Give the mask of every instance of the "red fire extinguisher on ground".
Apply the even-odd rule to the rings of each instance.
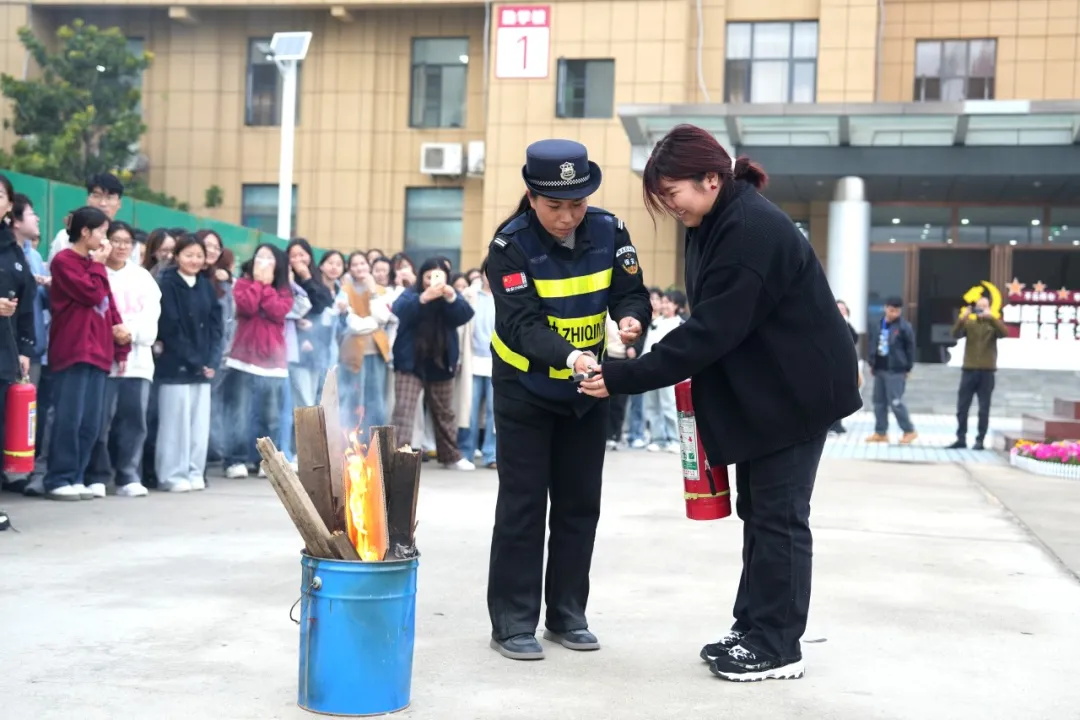
[[[698,434],[691,394],[691,380],[685,380],[675,385],[676,403],[680,440],[685,502],[687,518],[694,520],[714,520],[731,515],[731,503],[728,472],[726,466],[710,467]]]
[[[33,472],[34,467],[36,424],[36,387],[30,383],[28,378],[24,377],[21,381],[8,387],[5,412],[4,455],[3,469],[5,473],[20,474]]]

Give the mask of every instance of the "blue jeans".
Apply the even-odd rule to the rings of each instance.
[[[645,422],[644,419],[644,395],[638,394],[630,397],[628,418],[629,425],[627,441],[632,442],[637,440],[644,441]]]
[[[67,485],[83,484],[93,449],[99,437],[102,420],[107,372],[97,367],[84,363],[79,363],[52,374],[55,410],[47,473],[43,481],[47,492]]]
[[[386,397],[388,366],[382,356],[378,353],[365,355],[360,371],[355,373],[342,364],[338,367],[338,386],[341,422],[342,429],[348,431],[359,427],[363,433],[361,438],[369,438],[371,426],[386,425],[388,420]]]
[[[224,464],[226,468],[236,464],[251,464],[258,465],[261,459],[255,446],[255,440],[259,437],[269,437],[278,444],[283,395],[288,382],[287,378],[263,376],[229,368],[229,377],[226,381],[226,395],[229,399],[228,408],[232,412],[227,424],[231,431],[227,444]]]
[[[484,440],[481,448],[482,456],[481,464],[485,466],[496,462],[496,454],[494,412],[492,381],[490,377],[473,375],[472,402],[470,417],[470,423],[465,441],[460,444],[460,450],[464,458],[472,461],[474,454],[479,442],[481,401],[485,404],[484,425]]]

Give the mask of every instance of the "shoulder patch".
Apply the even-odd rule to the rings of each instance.
[[[505,248],[508,244],[507,240],[501,237],[495,237],[492,242],[493,245],[500,248]]]
[[[523,290],[528,287],[528,276],[522,271],[503,275],[502,280],[503,288],[506,293],[511,293]]]
[[[621,246],[615,253],[616,257],[629,253],[636,254],[636,248],[632,245],[628,245]]]
[[[640,270],[636,250],[633,245],[627,244],[617,249],[615,255],[616,264],[622,267],[625,272],[630,275],[636,275]]]

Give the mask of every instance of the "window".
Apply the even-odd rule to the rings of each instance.
[[[410,126],[417,128],[451,127],[460,128],[465,124],[467,71],[469,59],[468,38],[412,38],[412,65]]]
[[[558,62],[556,116],[560,118],[608,118],[613,117],[615,64],[613,59],[572,60],[561,58]]]
[[[463,189],[459,188],[406,188],[405,232],[404,249],[416,264],[417,269],[427,258],[440,255],[449,258],[455,268],[459,267],[462,239]]]
[[[278,190],[278,184],[245,184],[242,188],[242,211],[241,224],[247,227],[254,228],[270,234],[277,234]],[[294,235],[297,225],[297,185],[292,186],[292,206],[290,236]]]
[[[250,126],[276,126],[281,124],[281,110],[283,86],[282,78],[274,61],[267,58],[265,51],[260,46],[269,47],[270,38],[253,38],[249,42],[246,101],[246,124]],[[300,102],[299,103],[303,62],[298,62],[296,72],[297,95],[296,110],[296,122],[299,122]]]
[[[800,22],[727,23],[725,82],[725,103],[813,103],[816,98],[816,75],[818,23],[814,21]]]
[[[996,39],[976,39],[972,40],[916,41],[916,64],[914,86],[914,101],[943,101],[988,100],[994,98],[995,86]]]

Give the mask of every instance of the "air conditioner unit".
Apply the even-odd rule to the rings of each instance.
[[[463,169],[463,149],[461,143],[421,143],[421,160],[420,169],[421,173],[431,175],[438,175],[461,176]]]
[[[471,177],[478,177],[483,175],[485,170],[485,142],[481,140],[477,141],[469,141],[467,147],[467,174]]]

